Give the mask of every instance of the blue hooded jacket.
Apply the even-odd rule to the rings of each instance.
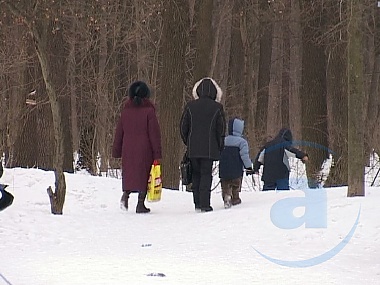
[[[243,168],[252,168],[252,162],[249,155],[249,149],[248,142],[243,138],[244,122],[245,121],[235,118],[229,120],[228,127],[228,135],[225,139],[224,144],[224,148],[222,151],[220,160],[219,165],[219,176],[221,179],[230,180],[238,178],[243,176]]]

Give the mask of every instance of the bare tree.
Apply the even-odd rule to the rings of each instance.
[[[300,90],[301,86],[302,64],[302,38],[301,17],[300,0],[291,0],[290,7],[289,32],[290,36],[289,37],[289,126],[292,131],[295,138],[300,139],[302,138],[301,127],[302,124],[301,119],[301,103]]]
[[[214,0],[213,17],[213,24],[214,38],[212,52],[212,58],[211,65],[210,76],[216,79],[221,88],[225,92],[227,89],[229,72],[228,71],[230,62],[231,42],[231,33],[232,27],[231,23],[232,19],[232,12],[233,2],[228,0]],[[223,96],[222,100],[223,104],[225,100],[225,96]],[[196,79],[194,79],[191,83]]]
[[[328,177],[325,183],[326,187],[341,185],[347,185],[348,181],[348,147],[347,143],[348,129],[348,116],[347,63],[347,34],[344,24],[346,21],[346,10],[343,2],[329,1],[324,4],[329,6],[324,9],[324,14],[327,20],[325,31],[319,39],[326,45],[326,61],[327,59],[326,72],[327,100],[328,126],[328,134],[329,146],[332,151],[333,163]]]
[[[326,67],[325,48],[322,43],[318,42],[318,36],[320,36],[324,23],[324,18],[319,16],[322,8],[320,5],[318,9],[309,10],[309,1],[303,1],[304,26],[303,33],[303,46],[302,63],[303,61],[301,94],[302,102],[302,138],[312,144],[306,148],[311,161],[307,166],[307,173],[309,180],[309,187],[314,188],[318,186],[319,182],[319,176],[323,162],[327,159],[327,128],[326,75],[325,76]]]
[[[280,1],[274,1],[272,9],[274,18],[273,23],[273,30],[271,59],[270,70],[270,77],[268,93],[268,101],[267,122],[266,131],[267,135],[274,136],[279,131],[279,127],[283,126],[282,117],[283,108],[282,103],[283,56],[283,29],[282,31],[283,20],[284,4]]]
[[[367,126],[365,134],[365,157],[368,161],[370,155],[373,151],[380,153],[379,143],[380,141],[380,133],[377,126],[380,124],[379,98],[380,92],[379,86],[380,82],[380,9],[376,7],[377,5],[376,1],[371,1],[364,11],[363,16],[364,26],[366,33],[363,34],[366,49],[365,50],[365,73],[367,77],[365,81],[365,86],[368,86],[366,92],[368,92],[367,101],[365,105],[366,114],[365,123],[364,125]]]
[[[64,156],[64,135],[62,127],[62,113],[57,93],[57,89],[55,85],[54,74],[51,69],[48,50],[48,42],[51,35],[51,31],[50,19],[45,17],[38,16],[39,8],[39,2],[32,3],[32,7],[19,7],[15,5],[13,1],[5,1],[6,5],[13,14],[23,19],[23,21],[27,26],[33,38],[41,67],[41,69],[49,99],[50,104],[53,117],[53,121],[55,144],[55,154],[53,163],[55,176],[55,191],[49,186],[48,190],[51,206],[51,212],[54,214],[62,214],[66,191],[66,184],[63,170]]]
[[[195,80],[199,80],[199,79],[210,75],[212,58],[213,54],[212,52],[213,48],[213,37],[209,36],[213,34],[212,19],[212,13],[210,13],[213,9],[213,0],[205,0],[201,1],[195,1],[195,16],[196,26],[195,47],[196,51],[195,56],[195,64],[194,69],[193,76]]]
[[[257,104],[257,108],[255,120],[255,127],[258,143],[261,147],[265,143],[268,138],[266,131],[267,127],[268,98],[269,96],[270,69],[272,54],[272,40],[273,26],[271,10],[267,0],[259,0],[260,18],[260,47],[259,66],[258,83]]]
[[[253,1],[245,1],[243,5],[244,9],[240,27],[243,46],[244,48],[244,74],[243,78],[244,84],[244,99],[243,116],[245,119],[245,125],[246,137],[249,143],[251,155],[254,155],[255,150],[259,147],[257,144],[256,131],[254,127],[255,123],[254,122],[256,115],[259,67],[259,56],[260,51],[259,44],[259,21],[258,17],[259,13],[259,0]]]
[[[224,96],[226,117],[228,118],[235,117],[241,117],[243,113],[243,109],[245,101],[244,98],[244,49],[241,30],[243,7],[243,0],[238,0],[233,2],[231,35],[231,47],[228,72],[228,86]]]
[[[108,82],[106,75],[107,62],[109,58],[107,45],[109,24],[108,23],[109,3],[105,0],[101,0],[99,4],[101,6],[99,10],[100,12],[98,26],[98,48],[99,52],[98,57],[98,69],[96,84],[96,113],[95,134],[96,148],[100,158],[100,161],[98,161],[100,174],[106,172],[107,172],[109,159],[106,140],[108,130],[110,126],[107,123],[108,104],[109,100],[108,91]]]
[[[363,127],[364,119],[363,110],[364,104],[363,65],[363,61],[361,49],[362,39],[362,34],[360,25],[361,19],[362,8],[359,0],[352,0],[349,4],[348,10],[350,14],[350,20],[348,26],[348,86],[349,90],[348,101],[348,112],[350,115],[348,119],[348,155],[350,158],[348,164],[348,191],[347,196],[365,196],[364,177],[364,131]]]
[[[179,124],[182,108],[182,94],[184,89],[185,75],[185,54],[187,42],[189,11],[188,0],[183,0],[177,1],[172,0],[164,2],[164,12],[163,16],[164,22],[162,40],[162,66],[160,79],[160,93],[159,116],[162,134],[163,159],[162,162],[163,167],[162,171],[163,183],[164,187],[172,189],[178,189],[179,181],[178,169],[179,163],[181,157],[176,150],[180,150],[179,129]],[[167,110],[168,106],[170,106],[170,111]]]

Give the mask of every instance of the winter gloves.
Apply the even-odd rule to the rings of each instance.
[[[248,167],[250,168],[246,168],[245,170],[247,177],[249,175],[253,175],[254,173],[254,171],[252,167]]]

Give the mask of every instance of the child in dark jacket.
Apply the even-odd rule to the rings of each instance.
[[[267,143],[259,152],[255,158],[254,167],[254,173],[258,173],[262,164],[263,166],[262,182],[264,182],[263,191],[272,190],[289,190],[289,180],[290,168],[288,159],[291,157],[300,159],[304,162],[308,161],[308,155],[300,150],[292,147],[292,142],[293,140],[291,130],[283,127],[279,132],[275,138]]]
[[[241,191],[241,187],[243,175],[243,169],[247,169],[247,174],[253,174],[252,163],[249,154],[249,148],[248,143],[242,136],[244,128],[244,121],[237,118],[232,118],[228,124],[228,135],[225,139],[224,144],[224,149],[222,150],[219,165],[219,176],[221,181],[222,195],[225,208],[229,208],[233,205],[241,204],[241,200],[238,193]]]

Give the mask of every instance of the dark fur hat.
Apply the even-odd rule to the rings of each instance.
[[[136,97],[138,97],[142,99],[145,98],[149,98],[150,96],[150,90],[148,86],[145,82],[141,81],[135,81],[134,84],[133,82],[129,88],[129,96],[132,100],[133,99]]]

